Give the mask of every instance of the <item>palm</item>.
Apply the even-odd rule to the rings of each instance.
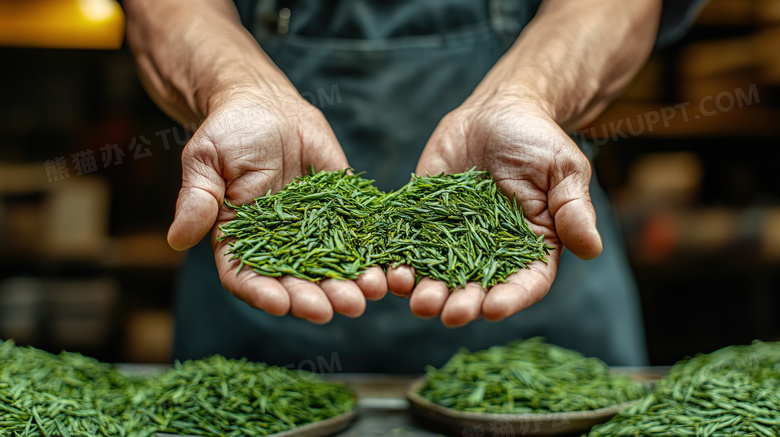
[[[545,242],[553,248],[546,264],[538,261],[509,277],[507,282],[485,290],[476,282],[450,293],[442,283],[424,278],[412,292],[410,305],[413,312],[422,317],[431,317],[440,314],[445,325],[460,326],[482,315],[491,320],[498,320],[530,306],[545,296],[553,282],[563,248],[562,239],[575,254],[585,258],[596,256],[601,249],[598,234],[587,226],[591,220],[595,225],[595,218],[587,191],[590,174],[589,163],[576,146],[555,123],[547,118],[521,108],[508,106],[494,109],[472,109],[462,107],[445,117],[430,139],[420,159],[417,170],[420,174],[456,173],[475,167],[489,171],[502,191],[508,196],[516,195],[529,225],[536,233],[545,235]],[[396,271],[387,275],[393,289],[398,284]]]
[[[379,269],[370,270],[356,281],[325,280],[317,284],[291,277],[277,279],[259,275],[247,268],[236,274],[239,262],[226,255],[229,248],[227,241],[217,241],[221,233],[218,226],[233,219],[234,211],[223,203],[223,198],[235,205],[247,203],[269,191],[276,192],[294,178],[307,173],[313,163],[318,170],[335,170],[347,167],[347,161],[332,132],[321,114],[315,110],[300,113],[295,117],[279,117],[260,110],[256,101],[233,103],[215,112],[207,119],[188,144],[183,154],[184,179],[177,206],[176,217],[169,233],[169,240],[174,248],[189,248],[211,229],[217,269],[224,287],[235,296],[252,306],[276,315],[291,314],[318,323],[330,321],[334,311],[353,317],[363,313],[366,297],[377,300],[387,291],[384,276]]]

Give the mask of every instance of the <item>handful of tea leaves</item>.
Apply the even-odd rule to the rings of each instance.
[[[593,437],[610,436],[757,436],[774,437],[780,435],[780,343],[765,343],[757,341],[751,345],[726,347],[710,354],[700,354],[674,365],[669,375],[658,381],[656,390],[639,403],[620,412],[606,423],[593,428],[587,436]]]
[[[588,358],[577,352],[546,343],[542,338],[537,337],[522,341],[513,342],[506,346],[495,346],[475,353],[461,348],[440,370],[429,366],[425,383],[417,392],[423,397],[439,405],[460,411],[504,414],[555,413],[587,411],[617,405],[640,398],[647,393],[643,384],[632,381],[628,377],[611,374],[609,368],[598,358]]]
[[[376,189],[370,181],[343,171],[317,173],[296,179],[276,194],[257,198],[254,202],[235,207],[236,219],[221,227],[223,240],[229,239],[231,259],[239,259],[239,270],[246,264],[260,274],[270,276],[288,275],[315,281],[327,278],[354,279],[369,267],[375,265],[385,266],[404,264],[414,267],[418,275],[443,281],[451,288],[465,286],[467,281],[478,281],[486,288],[506,280],[508,276],[537,259],[544,261],[551,248],[529,228],[515,202],[510,201],[499,191],[489,173],[472,170],[461,174],[415,177],[399,191],[385,194]]]
[[[17,347],[12,341],[0,341],[0,435],[33,437],[52,436],[150,437],[159,432],[195,435],[222,435],[226,436],[269,435],[340,415],[352,410],[355,405],[354,396],[348,388],[340,384],[325,383],[317,375],[241,360],[228,360],[219,356],[176,364],[170,371],[158,375],[143,377],[127,377],[109,365],[74,353],[51,354],[32,348]]]
[[[550,248],[543,243],[543,236],[536,236],[528,226],[516,204],[503,195],[487,172],[472,170],[461,174],[421,177],[413,175],[411,181],[400,190],[386,195],[383,201],[387,217],[385,233],[386,250],[382,260],[385,264],[412,266],[419,275],[443,281],[451,288],[458,286],[464,287],[468,281],[480,282],[484,289],[506,280],[508,276],[538,259],[545,261]]]
[[[375,233],[372,226],[381,209],[380,201],[383,194],[367,180],[344,171],[322,172],[295,179],[276,194],[257,198],[254,202],[236,207],[236,218],[220,228],[224,234],[220,239],[232,238],[230,254],[240,261],[239,269],[246,265],[262,275],[271,276],[289,275],[313,281],[326,278],[354,279],[372,264],[376,246],[382,243],[380,233]]]

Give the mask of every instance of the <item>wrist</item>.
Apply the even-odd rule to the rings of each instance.
[[[251,35],[244,29],[231,26],[213,34],[216,35],[207,42],[213,44],[206,55],[200,57],[199,62],[190,69],[189,78],[193,104],[202,116],[207,116],[222,105],[240,99],[250,98],[257,101],[272,100],[278,96],[297,95],[296,89],[283,73],[264,52]]]
[[[565,130],[574,130],[595,117],[631,78],[648,56],[654,40],[660,9],[660,0],[639,0],[630,2],[595,0],[573,2],[549,0],[544,2],[536,16],[524,30],[516,42],[487,75],[475,94],[484,96],[513,95],[532,102]]]
[[[518,105],[524,109],[546,117],[563,127],[567,127],[583,113],[598,93],[598,81],[589,81],[587,76],[562,73],[552,74],[534,66],[528,66],[522,55],[516,55],[510,52],[489,73],[476,89],[469,100],[484,103],[495,101],[502,101],[506,104]]]
[[[479,112],[486,112],[501,111],[505,109],[520,110],[525,113],[551,120],[559,124],[560,111],[556,104],[555,99],[542,88],[534,86],[519,79],[511,79],[504,78],[495,81],[484,80],[464,103],[464,106],[475,108]]]
[[[188,121],[198,118],[203,119],[224,103],[235,100],[236,96],[250,92],[262,96],[285,95],[295,88],[261,49],[250,33],[243,28],[230,1],[194,0],[186,5],[168,1],[140,0],[127,1],[128,27],[128,43],[137,60],[144,85],[155,100],[170,114]],[[160,17],[177,16],[173,23]]]
[[[277,69],[268,60],[269,65],[256,64],[231,66],[227,65],[219,68],[219,72],[211,77],[206,76],[201,78],[202,83],[197,86],[194,99],[199,111],[206,117],[221,107],[238,102],[252,101],[272,107],[272,103],[290,95],[298,96],[298,92],[282,72]]]

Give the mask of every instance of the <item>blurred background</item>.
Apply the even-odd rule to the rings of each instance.
[[[168,248],[165,237],[180,183],[180,153],[194,126],[179,126],[155,107],[142,89],[129,53],[123,48],[124,15],[112,0],[0,0],[0,305],[0,337],[52,351],[75,350],[111,362],[167,362],[171,354],[173,292],[182,255]],[[623,94],[599,119],[577,132],[599,146],[595,169],[615,204],[641,295],[651,364],[667,365],[688,355],[758,338],[780,340],[780,189],[780,0],[710,0],[684,39],[656,53]]]

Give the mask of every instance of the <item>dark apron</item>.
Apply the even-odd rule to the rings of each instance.
[[[382,190],[396,189],[408,181],[426,142],[440,119],[464,100],[530,20],[538,6],[537,2],[456,0],[402,1],[391,8],[382,2],[359,0],[340,2],[337,8],[329,2],[298,2],[292,9],[288,35],[281,36],[255,21],[253,32],[262,46],[303,95],[316,102],[331,124],[352,166],[374,180]],[[354,372],[421,373],[426,365],[440,365],[461,346],[474,350],[540,334],[551,342],[602,358],[611,365],[646,365],[645,344],[637,294],[609,202],[594,179],[590,188],[604,245],[603,253],[593,261],[582,261],[566,251],[551,291],[539,304],[497,323],[480,320],[456,329],[445,328],[438,319],[423,320],[411,315],[408,300],[389,295],[379,302],[369,302],[364,315],[356,320],[338,315],[324,327],[288,316],[279,318],[251,308],[222,289],[214,266],[213,253],[206,239],[191,250],[184,265],[177,297],[175,355],[179,359],[197,358],[216,353],[282,365],[338,361],[340,370]],[[255,9],[258,16],[278,10],[279,5],[262,4]]]

